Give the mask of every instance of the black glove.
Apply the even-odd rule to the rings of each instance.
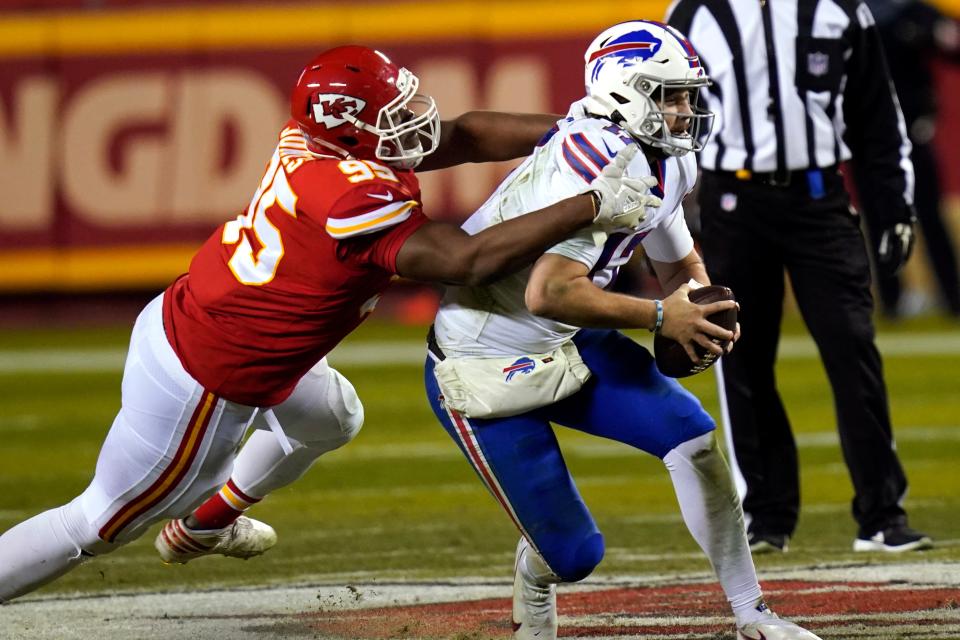
[[[896,275],[906,263],[911,253],[915,240],[915,235],[913,231],[913,219],[903,222],[899,222],[885,228],[881,234],[878,249],[878,268],[881,274],[888,277]]]

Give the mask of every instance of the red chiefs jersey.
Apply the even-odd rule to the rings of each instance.
[[[371,161],[345,160],[310,153],[299,130],[291,120],[280,134],[279,144],[246,213],[220,227],[195,255],[188,270],[167,289],[163,303],[166,335],[186,370],[207,389],[240,404],[265,407],[282,403],[305,373],[366,318],[393,277],[397,252],[408,237],[426,221],[421,209],[419,183],[412,170],[395,170]]]

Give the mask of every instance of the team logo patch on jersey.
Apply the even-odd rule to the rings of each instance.
[[[341,94],[317,94],[314,98],[312,105],[314,119],[319,124],[331,129],[346,123],[345,115],[355,116],[365,107],[366,103],[363,99]]]
[[[826,75],[829,71],[830,58],[828,54],[821,52],[813,52],[807,54],[807,69],[809,74],[816,77],[821,77]]]
[[[506,375],[505,381],[509,383],[516,374],[522,374],[527,375],[535,369],[535,361],[528,357],[521,357],[509,366],[503,368],[502,372]]]
[[[731,212],[735,210],[737,206],[737,195],[733,193],[725,193],[721,195],[720,203],[721,209],[728,212]]]

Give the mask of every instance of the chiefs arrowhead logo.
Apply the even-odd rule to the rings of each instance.
[[[318,124],[322,124],[329,129],[339,126],[347,122],[344,115],[356,116],[364,107],[366,103],[364,100],[350,96],[339,94],[316,94],[312,103],[313,117]]]

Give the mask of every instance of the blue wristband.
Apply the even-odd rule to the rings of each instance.
[[[656,320],[655,325],[650,331],[654,333],[659,333],[662,327],[664,317],[663,304],[660,299],[653,300],[656,308]]]

